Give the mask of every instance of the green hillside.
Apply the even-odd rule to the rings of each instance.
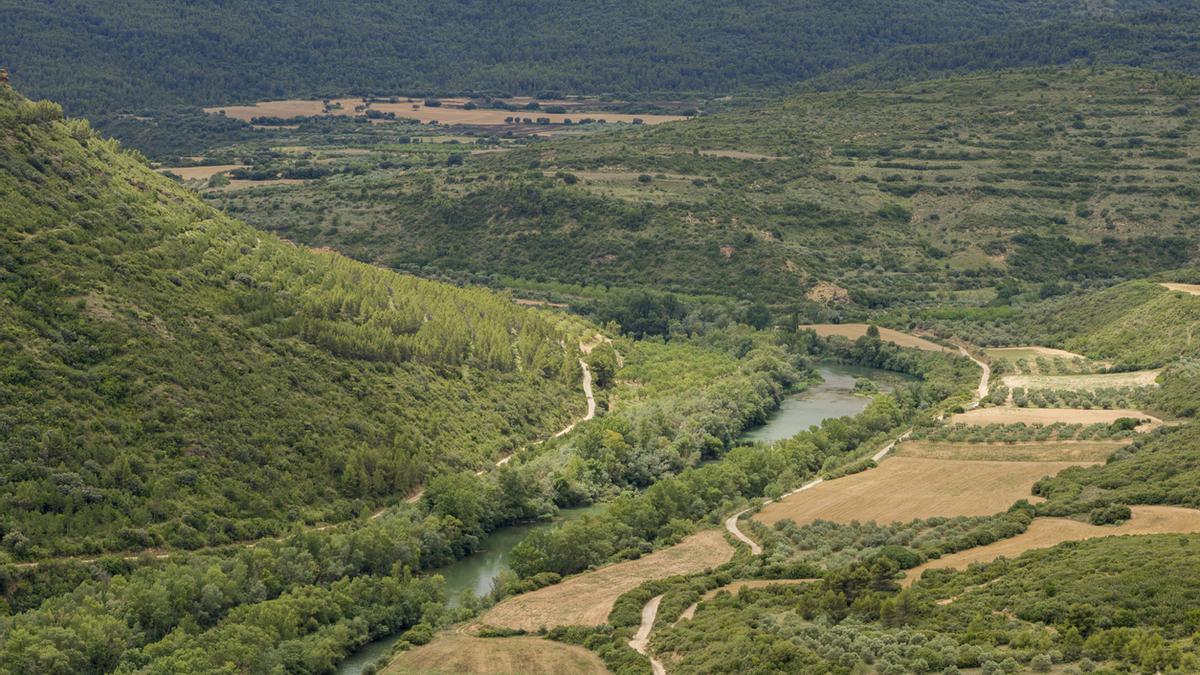
[[[501,274],[525,283],[622,286],[758,300],[820,318],[805,296],[816,288],[841,287],[850,303],[822,310],[829,316],[887,307],[950,303],[979,304],[1029,291],[1049,295],[1185,266],[1196,259],[1195,201],[1200,161],[1194,79],[1137,70],[1076,68],[1019,71],[921,83],[893,91],[806,94],[748,112],[722,113],[674,124],[596,131],[435,163],[413,159],[397,169],[385,165],[298,186],[204,193],[213,202],[255,225],[307,244],[331,247],[356,258],[427,274],[462,272]]]
[[[282,97],[383,93],[477,91],[535,94],[543,91],[630,94],[726,93],[790,87],[809,78],[866,62],[899,47],[934,45],[935,52],[918,58],[917,71],[947,67],[935,46],[983,39],[1051,25],[1055,31],[1082,29],[1087,49],[1065,49],[1052,62],[1075,58],[1141,64],[1143,57],[1109,35],[1141,30],[1164,13],[1197,34],[1187,0],[1128,0],[1118,3],[1077,0],[910,0],[842,2],[759,0],[732,5],[713,0],[544,3],[530,0],[466,0],[451,3],[414,0],[343,3],[235,1],[105,3],[41,0],[8,7],[0,16],[0,62],[14,69],[17,84],[27,91],[64,102],[72,113]],[[1037,40],[966,57],[973,68],[987,69],[1046,62]],[[1166,67],[1195,66],[1194,57],[1186,47],[1151,61]]]
[[[435,471],[482,466],[536,438],[547,436],[583,412],[576,347],[582,325],[516,306],[505,296],[418,280],[286,243],[225,217],[173,182],[149,170],[139,156],[95,135],[82,120],[63,121],[57,105],[28,101],[0,86],[0,465],[0,541],[12,556],[28,557],[164,545],[190,548],[276,534],[292,524],[340,521],[400,499]]]

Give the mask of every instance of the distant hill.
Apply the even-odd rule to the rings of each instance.
[[[518,307],[503,295],[424,281],[292,245],[224,216],[78,120],[64,120],[57,104],[33,103],[0,85],[0,542],[17,558],[163,545],[189,548],[278,533],[294,523],[336,522],[404,497],[431,473],[442,469],[484,466],[533,438],[547,436],[582,411],[575,334],[555,317]]]
[[[953,303],[1003,303],[1020,294],[1046,297],[1195,264],[1198,254],[1194,203],[1200,171],[1199,81],[1190,77],[1124,68],[1054,67],[946,78],[889,90],[813,93],[776,101],[757,110],[708,115],[687,122],[566,137],[496,153],[467,156],[460,166],[442,164],[255,191],[204,193],[253,225],[314,246],[328,246],[354,257],[428,274],[432,270],[498,274],[511,278],[583,286],[643,287],[686,294],[712,294],[768,303],[786,312],[820,312],[833,321],[855,311]]]
[[[715,0],[584,0],[560,4],[523,0],[374,0],[346,2],[235,0],[110,2],[34,0],[0,11],[0,62],[13,70],[15,83],[30,93],[59,100],[74,114],[179,104],[220,103],[274,97],[465,90],[521,94],[545,92],[707,94],[786,88],[813,77],[884,58],[868,67],[870,79],[954,70],[949,60],[974,69],[1056,62],[1078,51],[1068,47],[1046,54],[1039,40],[1013,42],[1005,35],[1051,25],[1055,41],[1078,30],[1094,37],[1098,20],[1110,26],[1078,56],[1097,59],[1110,52],[1107,36],[1127,31],[1133,38],[1118,41],[1114,62],[1140,64],[1142,52],[1158,49],[1140,23],[1162,26],[1164,15],[1185,37],[1197,34],[1188,0],[1128,0],[1118,3],[1083,0],[852,0],[845,2],[766,0],[732,3]],[[1195,57],[1186,46],[1152,61],[1158,67],[1191,67]],[[1002,50],[980,51],[975,41],[999,39]]]

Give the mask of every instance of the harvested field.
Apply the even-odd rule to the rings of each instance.
[[[534,637],[480,638],[463,635],[449,635],[402,654],[381,672],[387,674],[455,674],[459,673],[496,674],[522,673],[531,675],[567,673],[600,674],[609,672],[596,654],[581,647]]]
[[[218,173],[247,168],[246,165],[222,165],[162,168],[157,170],[164,173],[169,172],[179,176],[185,180],[207,180]]]
[[[565,113],[548,113],[543,110],[521,110],[513,111],[485,108],[466,109],[462,106],[468,101],[460,98],[442,98],[440,106],[424,106],[424,100],[402,100],[395,103],[377,102],[371,104],[370,109],[385,113],[393,113],[400,118],[454,125],[507,125],[505,118],[548,118],[552,124],[562,124],[567,118],[577,122],[586,117],[611,123],[632,123],[636,118],[649,125],[688,119],[677,115],[625,114],[569,107]],[[232,106],[204,108],[210,114],[224,113],[227,117],[248,121],[255,117],[277,117],[285,119],[300,116],[317,116],[326,114],[321,100],[285,100],[260,102],[250,106]],[[361,98],[346,98],[330,101],[341,106],[327,114],[344,116],[364,116],[366,111],[355,111],[363,103]],[[543,101],[543,107],[556,104],[551,101]]]
[[[991,424],[1012,424],[1017,423],[1050,425],[1057,422],[1082,424],[1109,423],[1121,418],[1149,419],[1149,423],[1139,426],[1136,430],[1142,432],[1151,430],[1162,424],[1162,420],[1136,410],[1128,409],[1116,409],[1024,408],[1004,406],[976,409],[954,415],[950,418],[949,423],[976,426],[985,426]]]
[[[929,351],[952,352],[957,350],[934,343],[925,339],[887,328],[879,327],[880,337],[884,340],[905,347],[915,348]],[[799,329],[810,329],[824,337],[839,335],[854,340],[866,334],[869,324],[852,323],[848,324],[816,324],[799,326]]]
[[[1107,388],[1154,386],[1160,370],[1140,371],[1092,374],[1053,375],[1007,375],[1003,377],[1003,385],[1014,388],[1069,390],[1093,390]]]
[[[789,518],[801,526],[820,519],[841,523],[874,521],[880,523],[902,522],[936,516],[969,516],[994,514],[1005,510],[1018,500],[1030,497],[1030,489],[1037,480],[1072,466],[1087,465],[1095,462],[1047,461],[966,461],[897,456],[887,459],[876,468],[827,482],[766,506],[753,518],[768,525]]]
[[[1012,360],[1025,359],[1032,360],[1038,357],[1051,358],[1061,358],[1070,360],[1077,359],[1087,359],[1083,355],[1059,349],[1037,346],[1024,346],[1020,347],[988,348],[984,350],[988,355],[998,359]]]
[[[1193,295],[1200,295],[1200,284],[1174,283],[1162,283],[1161,285],[1171,290],[1184,292]]]
[[[741,580],[710,590],[703,594],[700,600],[687,608],[680,616],[680,620],[693,618],[700,602],[710,600],[723,591],[736,596],[744,588],[760,588],[779,585],[792,585],[817,581],[817,579],[807,579],[769,579]]]
[[[1039,518],[1034,520],[1026,531],[1020,535],[936,559],[908,571],[904,582],[906,586],[919,579],[924,570],[945,568],[964,569],[972,563],[991,561],[1003,556],[1012,558],[1030,549],[1050,547],[1065,541],[1073,541],[1105,536],[1200,532],[1200,510],[1170,506],[1132,506],[1132,516],[1127,522],[1113,526],[1099,526],[1064,518]]]
[[[253,188],[286,185],[297,185],[311,182],[307,179],[276,178],[278,179],[255,180],[231,179],[229,185],[221,189],[229,191]]]
[[[1111,440],[1107,441],[1067,441],[1000,443],[972,443],[921,441],[906,441],[897,447],[896,456],[932,459],[976,461],[1007,461],[1030,462],[1062,461],[1083,462],[1103,462],[1116,450],[1129,444],[1129,440]]]
[[[604,624],[617,598],[645,581],[701,571],[727,561],[732,557],[734,550],[725,539],[723,530],[708,530],[691,536],[677,545],[634,560],[615,564],[568,578],[561,583],[506,599],[482,615],[479,622],[492,626],[532,631],[566,625],[594,626]]]

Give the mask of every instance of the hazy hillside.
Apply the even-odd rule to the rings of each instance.
[[[205,193],[211,200],[255,225],[312,245],[329,246],[358,258],[406,269],[484,272],[538,282],[584,285],[600,284],[730,296],[801,309],[808,293],[842,311],[838,298],[864,309],[950,302],[980,304],[1024,293],[1058,295],[1075,287],[1135,278],[1186,265],[1196,257],[1197,105],[1197,81],[1140,70],[1079,68],[1017,71],[920,83],[893,91],[807,94],[748,112],[718,114],[680,123],[600,132],[465,157],[461,165],[429,164],[265,190]]]
[[[547,90],[586,93],[722,93],[790,86],[814,76],[867,61],[898,46],[968,42],[1056,21],[1069,31],[1079,22],[1100,17],[1136,26],[1144,17],[1126,19],[1148,9],[1172,13],[1191,4],[1180,0],[1140,0],[1101,4],[1082,0],[922,0],[842,2],[763,0],[733,4],[707,0],[544,3],[530,0],[470,0],[452,3],[411,0],[344,3],[235,1],[106,3],[41,0],[8,7],[0,15],[0,63],[14,69],[14,81],[27,92],[61,101],[74,113],[287,96],[470,90],[532,94]],[[977,67],[1003,67],[1047,58],[1023,52],[1040,47],[1035,42],[976,62]],[[1184,53],[1156,64],[1170,67],[1193,65]],[[1104,57],[1106,41],[1101,40],[1083,57]]]
[[[385,502],[395,502],[438,468],[477,467],[560,427],[583,409],[575,335],[558,319],[518,307],[501,295],[426,282],[281,242],[222,215],[76,120],[63,121],[55,104],[29,102],[5,87],[0,89],[0,477],[0,527],[3,545],[18,556],[166,545],[192,547],[276,533],[293,523],[342,520]]]

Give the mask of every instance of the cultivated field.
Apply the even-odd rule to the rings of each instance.
[[[953,349],[940,345],[925,339],[887,328],[879,327],[880,336],[883,340],[888,341],[903,347],[915,348],[930,351],[954,351]],[[841,336],[854,340],[866,334],[869,324],[851,323],[849,324],[816,324],[799,326],[798,329],[809,329],[824,337],[835,335]]]
[[[680,620],[693,618],[700,602],[710,600],[722,592],[728,592],[732,595],[738,595],[742,588],[761,588],[782,585],[792,585],[816,581],[816,579],[756,579],[754,580],[741,580],[710,590],[703,594],[700,600],[687,608],[680,616]]]
[[[969,516],[994,514],[1005,510],[1019,499],[1029,498],[1032,485],[1044,476],[1056,474],[1066,468],[1094,463],[1071,461],[966,461],[897,456],[885,460],[876,468],[827,482],[767,506],[753,518],[768,525],[789,518],[801,526],[819,519],[842,523],[854,521],[887,523],[940,516]]]
[[[1162,424],[1162,420],[1139,411],[1130,409],[1113,409],[1025,408],[1005,406],[976,409],[953,415],[948,423],[975,426],[985,426],[991,424],[1013,424],[1018,423],[1050,425],[1056,422],[1085,424],[1110,423],[1121,418],[1147,419],[1151,421],[1138,427],[1137,431],[1148,431]]]
[[[1023,359],[1032,360],[1039,357],[1048,358],[1061,358],[1070,360],[1087,358],[1085,356],[1064,350],[1039,346],[1024,346],[1020,347],[989,348],[984,350],[990,357],[1006,360],[1016,360]]]
[[[1184,292],[1193,295],[1200,295],[1200,284],[1174,283],[1162,283],[1161,285],[1171,290]]]
[[[927,441],[906,441],[898,446],[895,452],[896,456],[946,460],[1044,462],[1048,461],[1103,462],[1116,450],[1129,444],[1129,440],[1093,441],[1068,441],[1001,443],[968,443]]]
[[[682,574],[694,573],[728,561],[735,550],[726,542],[723,530],[709,530],[692,535],[677,545],[651,554],[639,559],[615,564],[569,578],[560,583],[504,600],[481,616],[480,622],[487,625],[530,631],[564,625],[582,625],[591,626],[604,624],[617,598],[622,594],[649,580]]]
[[[603,674],[609,672],[596,654],[581,647],[533,637],[481,638],[459,635],[450,635],[402,654],[381,672],[394,675],[423,674],[450,674],[464,673],[496,675],[513,673],[555,675],[561,673]]]
[[[1069,390],[1073,391],[1109,388],[1154,386],[1160,370],[1140,371],[1092,374],[1048,375],[1007,375],[1003,377],[1003,385],[1014,388]]]
[[[636,118],[646,124],[656,124],[687,119],[677,115],[625,114],[578,108],[578,102],[566,101],[540,101],[543,108],[558,105],[568,108],[566,113],[548,113],[543,110],[510,110],[481,108],[467,109],[463,107],[467,100],[459,98],[444,98],[439,106],[426,106],[423,99],[371,103],[369,109],[385,113],[393,113],[399,118],[453,125],[505,125],[505,118],[546,118],[556,125],[568,119],[576,122],[585,118],[615,123],[632,123]],[[332,109],[326,114],[324,104],[321,100],[297,100],[265,101],[246,106],[230,106],[206,108],[206,112],[248,121],[256,117],[276,117],[286,119],[301,116],[319,116],[325,114],[345,116],[364,116],[366,111],[356,109],[364,104],[360,97],[331,100]]]
[[[919,578],[924,570],[945,568],[964,569],[972,563],[992,561],[1002,556],[1012,558],[1029,549],[1050,547],[1062,542],[1114,535],[1131,535],[1200,532],[1200,510],[1171,506],[1132,506],[1132,518],[1122,524],[1109,526],[1099,526],[1064,518],[1036,518],[1024,533],[995,543],[944,556],[907,571],[904,584],[909,585]]]

